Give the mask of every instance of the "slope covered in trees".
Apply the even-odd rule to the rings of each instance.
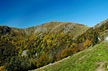
[[[107,65],[108,67],[108,53],[107,55],[108,51],[108,44],[107,46],[108,42],[103,42],[101,43],[100,43],[93,47],[88,48],[82,51],[75,54],[74,55],[59,61],[51,65],[48,65],[44,67],[36,69],[37,70],[31,70],[34,71],[106,71],[108,70]]]
[[[51,22],[44,24],[34,27],[32,27],[24,29],[11,28],[6,26],[1,26],[0,29],[0,66],[4,66],[8,71],[14,70],[15,71],[21,71],[35,69],[39,67],[41,67],[48,64],[62,59],[66,57],[74,54],[87,48],[91,46],[93,46],[102,41],[104,36],[103,34],[103,37],[101,36],[103,33],[103,32],[108,30],[108,22],[107,22],[103,24],[97,28],[91,27],[93,28],[90,28],[86,26],[80,24],[59,22]],[[98,39],[100,38],[101,40]]]
[[[33,69],[38,67],[43,66],[51,62],[53,62],[57,60],[60,60],[59,57],[57,58],[58,55],[62,53],[64,55],[64,52],[70,51],[71,50],[72,52],[72,49],[68,48],[72,43],[74,38],[86,31],[89,27],[79,24],[72,23],[68,22],[49,22],[35,27],[25,28],[26,29],[21,29],[5,26],[0,26],[0,64],[1,68],[3,66],[9,71],[13,70],[16,71],[22,70],[22,71],[30,69]],[[63,58],[67,56],[68,56],[68,52],[65,56],[63,56],[61,57]],[[70,52],[70,54],[74,54],[72,53]],[[25,64],[27,65],[25,68]],[[43,59],[46,58],[46,60]],[[79,31],[80,29],[80,33]]]

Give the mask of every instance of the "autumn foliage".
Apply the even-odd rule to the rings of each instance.
[[[36,33],[40,36],[36,36],[35,34],[31,34],[31,36],[27,36],[25,37],[23,33],[23,35],[16,33],[15,34],[11,33],[10,35],[0,35],[0,66],[8,66],[6,67],[7,69],[9,68],[10,70],[16,67],[15,71],[16,70],[20,69],[17,67],[22,65],[23,70],[28,69],[34,67],[36,68],[41,67],[57,60],[60,60],[66,57],[74,54],[92,45],[94,45],[98,43],[98,41],[99,33],[103,31],[108,28],[108,25],[107,27],[103,26],[103,27],[96,29],[91,28],[81,35],[76,38],[73,39],[73,35],[71,33],[70,35],[68,34],[61,33],[60,31],[52,32]],[[25,58],[21,56],[21,55],[24,50],[27,50],[27,57]],[[24,65],[28,62],[28,65],[29,66],[24,67],[26,66]],[[19,66],[17,62],[21,62],[19,64]],[[13,66],[11,69],[12,64]],[[68,31],[67,33],[69,33]],[[26,59],[28,60],[25,60]],[[9,61],[10,60],[12,61]]]
[[[57,56],[57,60],[59,60],[68,56],[73,54],[73,52],[71,48],[67,48],[63,50],[62,49],[61,54],[60,52]]]
[[[83,47],[86,48],[90,46],[91,44],[91,42],[88,38],[84,43]]]
[[[37,61],[36,63],[36,67],[40,67],[46,65],[53,60],[51,60],[51,57],[50,57],[46,54],[44,54],[41,56],[40,57]]]

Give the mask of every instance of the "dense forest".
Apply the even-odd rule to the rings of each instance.
[[[74,30],[69,31],[66,33],[63,32],[64,28],[63,28],[60,30],[59,31],[57,27],[57,30],[54,32],[47,31],[45,32],[36,32],[35,34],[31,33],[28,35],[25,33],[23,33],[24,30],[22,29],[17,29],[17,30],[21,31],[20,33],[13,30],[16,30],[16,29],[16,28],[11,28],[6,26],[0,26],[0,68],[3,69],[3,68],[8,71],[25,71],[35,69],[46,65],[62,59],[66,57],[74,54],[96,44],[104,40],[103,38],[104,38],[103,32],[107,30],[108,30],[108,22],[107,22],[96,28],[92,27],[85,30],[85,32],[78,34],[76,38],[75,35],[73,33]],[[29,28],[30,29],[33,27]],[[31,32],[34,30],[30,31]],[[28,30],[27,28],[26,30]],[[80,31],[79,29],[78,31]],[[99,40],[100,39],[102,40]]]

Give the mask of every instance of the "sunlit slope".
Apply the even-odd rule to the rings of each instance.
[[[89,29],[91,27],[88,27],[88,26],[76,23],[66,22],[58,22],[55,21],[46,23],[36,26],[22,29],[18,28],[16,28],[5,26],[0,26],[0,35],[6,35],[7,34],[13,36],[11,37],[15,36],[15,37],[19,35],[22,37],[25,36],[32,36],[33,34],[36,35],[42,35],[42,34],[47,32],[50,33],[54,33],[55,32],[67,34],[73,36],[73,38],[79,36],[80,35]]]
[[[78,53],[63,60],[59,62],[57,62],[51,65],[46,66],[46,67],[35,70],[33,71],[107,71],[106,69],[108,68],[106,68],[108,64],[108,44],[107,46],[108,42],[102,42],[102,43],[95,45],[97,46],[91,47],[90,47],[86,49],[85,50]]]
[[[32,31],[32,34],[39,35],[41,34],[41,35],[46,32],[52,33],[57,32],[66,34],[70,35],[74,37],[76,37],[80,35],[89,29],[91,27],[88,27],[88,26],[76,23],[66,22],[60,22],[52,21],[54,22],[50,22],[42,24],[37,26],[24,29],[26,33],[27,32],[30,34]],[[38,33],[39,34],[37,34],[37,33]]]

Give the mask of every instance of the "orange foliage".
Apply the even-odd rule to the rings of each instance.
[[[0,66],[0,70],[6,69],[5,68],[5,66]]]
[[[36,66],[39,67],[43,66],[48,64],[49,60],[49,56],[46,54],[42,54],[44,55],[40,56],[39,60],[37,60]]]
[[[59,60],[68,56],[73,54],[73,53],[72,49],[68,48],[65,48],[67,49],[62,50],[60,54],[57,55],[57,60]]]
[[[61,53],[59,53],[58,55],[57,53],[56,59],[57,61],[61,60]]]
[[[77,47],[73,47],[75,48],[72,48],[73,53],[77,53],[79,50],[79,48]]]

